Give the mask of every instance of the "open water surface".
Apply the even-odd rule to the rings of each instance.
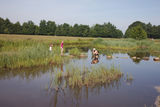
[[[141,58],[137,60],[133,60],[130,56],[132,55],[125,53],[113,53],[113,59],[107,59],[106,55],[101,53],[99,57],[99,62],[96,64],[91,64],[92,60],[91,52],[92,51],[88,50],[87,57],[81,58],[72,58],[68,63],[61,65],[55,67],[53,66],[38,68],[34,68],[22,70],[6,71],[0,71],[0,107],[152,107],[150,106],[156,107],[155,103],[157,98],[160,94],[155,87],[160,87],[160,62],[154,62],[153,59],[154,56],[146,55],[149,56],[149,60],[141,60]],[[84,65],[88,67],[104,65],[108,67],[112,65],[119,67],[121,71],[125,74],[117,84],[106,84],[106,85],[89,88],[85,87],[79,88],[81,89],[75,88],[71,88],[67,87],[63,89],[60,89],[57,91],[53,88],[52,83],[54,79],[54,75],[55,69],[59,69],[61,71],[65,72],[65,67],[71,64],[75,64],[76,66],[83,67]],[[127,73],[133,77],[133,81],[127,81],[126,78]]]

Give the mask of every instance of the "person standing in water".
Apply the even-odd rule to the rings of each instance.
[[[92,60],[91,64],[95,64],[99,62],[99,54],[98,50],[97,50],[94,48],[93,47],[92,54]]]
[[[61,49],[61,55],[63,55],[63,40],[61,43],[61,47],[60,45]]]

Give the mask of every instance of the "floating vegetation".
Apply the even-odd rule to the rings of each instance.
[[[119,69],[114,67],[115,66],[111,66],[111,68],[107,68],[104,66],[97,66],[99,67],[94,66],[90,68],[83,66],[85,67],[81,68],[76,66],[68,66],[70,67],[66,67],[66,71],[61,75],[61,74],[58,73],[60,72],[55,72],[55,77],[54,81],[59,81],[60,78],[63,78],[64,82],[65,80],[67,84],[68,83],[69,86],[73,88],[77,87],[79,88],[83,86],[90,87],[94,87],[98,85],[102,85],[107,83],[111,83],[115,81],[119,81],[120,79],[123,75],[123,74]]]

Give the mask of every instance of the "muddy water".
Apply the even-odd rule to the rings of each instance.
[[[69,63],[68,63],[54,67],[54,66],[27,69],[23,70],[5,71],[0,70],[0,107],[64,107],[122,107],[149,107],[154,106],[156,107],[155,103],[158,98],[160,94],[157,89],[160,85],[160,62],[154,62],[153,57],[148,54],[144,54],[149,56],[149,60],[142,60],[140,56],[136,56],[140,58],[135,60],[131,59],[132,55],[129,53],[112,53],[113,58],[107,58],[105,54],[100,54],[99,58],[99,62],[96,64],[91,64],[92,60],[91,57],[91,53],[90,49],[87,53],[87,57],[81,58],[72,58]],[[104,65],[110,67],[111,65],[118,66],[124,75],[118,83],[110,84],[106,84],[102,86],[98,86],[90,88],[85,87],[79,88],[81,89],[76,88],[64,87],[66,88],[60,87],[57,92],[53,86],[54,74],[55,70],[58,69],[64,72],[66,67],[71,64],[75,64],[76,66],[83,67],[84,65],[88,67]],[[133,81],[127,81],[126,76],[127,74],[133,77]]]

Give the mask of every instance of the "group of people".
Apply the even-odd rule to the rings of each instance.
[[[60,45],[61,53],[62,56],[63,54],[63,40]],[[53,45],[54,44],[50,44],[49,51],[52,51]]]
[[[92,54],[92,60],[91,64],[95,64],[99,62],[99,54],[98,50],[97,50],[94,48],[93,47]],[[63,40],[60,45],[61,53],[62,56],[63,54]],[[53,45],[54,44],[50,44],[49,51],[52,51]]]

